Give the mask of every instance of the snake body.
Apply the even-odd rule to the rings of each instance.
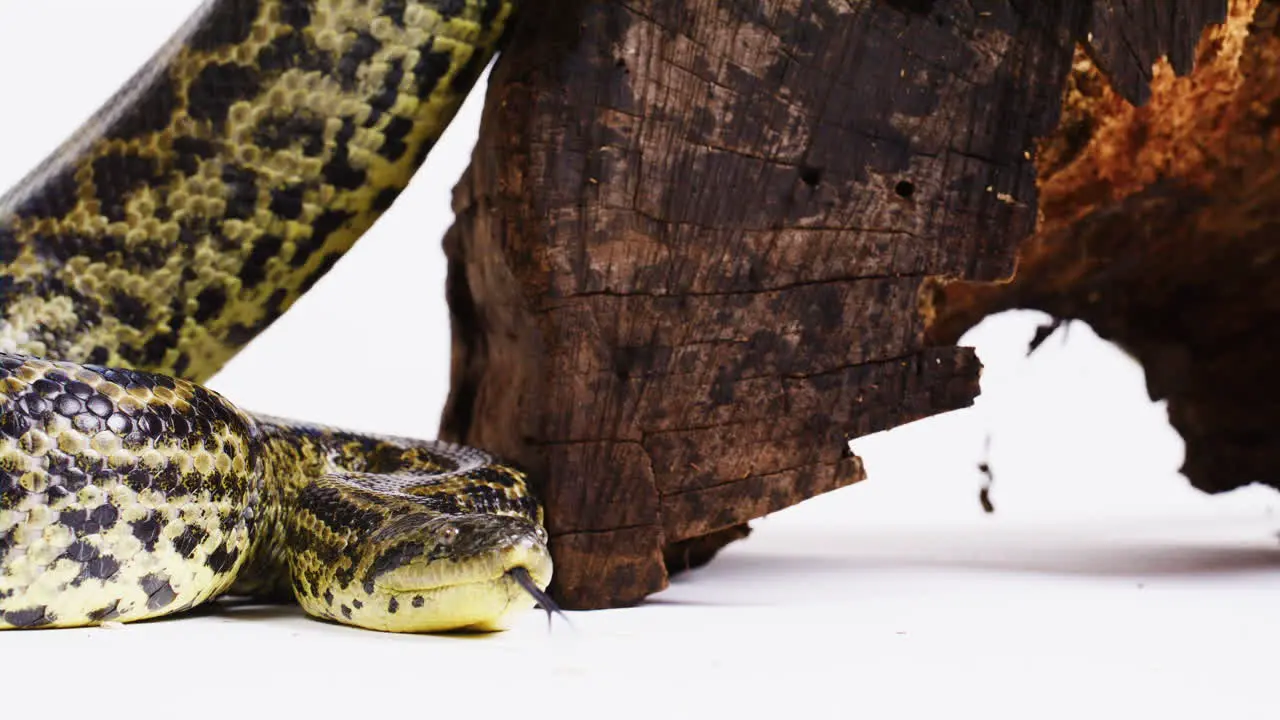
[[[225,593],[270,597],[293,595],[310,615],[380,630],[498,629],[542,595],[552,572],[540,508],[521,472],[478,450],[441,443],[361,434],[249,414],[199,384],[311,287],[394,200],[431,148],[495,49],[514,7],[505,0],[208,0],[165,46],[69,140],[0,200],[0,628],[58,627],[144,619],[177,612]]]

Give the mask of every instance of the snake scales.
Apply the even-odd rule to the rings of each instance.
[[[514,7],[506,0],[208,0],[165,46],[69,140],[0,200],[0,628],[60,627],[145,619],[183,610],[224,593],[275,597],[293,595],[309,615],[380,630],[499,629],[543,596],[552,571],[540,508],[521,473],[480,451],[446,444],[366,435],[251,415],[199,385],[312,285],[389,206],[425,157],[494,51]],[[335,362],[333,392],[351,380]]]

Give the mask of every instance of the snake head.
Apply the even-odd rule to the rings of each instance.
[[[505,629],[520,612],[532,608],[536,600],[548,608],[544,591],[551,579],[552,567],[545,529],[524,517],[489,514],[438,515],[412,514],[394,519],[372,535],[362,583],[351,584],[367,597],[347,616],[334,619],[370,628],[402,632],[429,632],[449,630],[491,631]]]

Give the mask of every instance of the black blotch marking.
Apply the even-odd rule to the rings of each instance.
[[[312,233],[309,238],[298,240],[293,254],[289,261],[292,267],[299,268],[307,262],[313,253],[323,247],[329,236],[353,216],[349,213],[341,211],[327,210],[312,223]]]
[[[213,4],[213,9],[205,16],[200,24],[190,37],[188,43],[193,49],[205,51],[212,50],[224,45],[239,44],[248,39],[260,10],[259,0],[226,0]]]
[[[359,67],[371,59],[383,45],[372,35],[366,32],[360,32],[347,51],[338,62],[337,73],[340,82],[345,90],[355,90]]]
[[[353,607],[358,610],[363,608],[363,602],[358,599],[353,599],[352,604]]]
[[[110,308],[114,317],[124,324],[140,330],[149,328],[151,323],[149,316],[149,310],[146,304],[140,299],[123,292],[114,292],[110,298]]]
[[[188,112],[194,119],[209,121],[220,128],[228,110],[235,102],[248,98],[258,90],[258,75],[254,69],[239,65],[229,63],[206,66],[189,86],[188,97]]]
[[[235,165],[227,165],[222,169],[221,178],[226,190],[224,197],[226,204],[225,217],[231,219],[243,219],[251,217],[255,213],[258,199],[258,189],[256,183],[256,175],[252,170]]]
[[[0,497],[14,491],[25,493],[21,488],[19,480],[20,476],[10,471],[0,470]],[[8,538],[8,534],[2,537]]]
[[[383,86],[380,92],[369,100],[371,111],[369,116],[365,123],[365,127],[373,127],[384,113],[392,109],[395,105],[399,97],[401,84],[405,75],[405,69],[400,61],[390,65],[383,82]]]
[[[104,622],[112,620],[119,617],[119,600],[115,600],[110,605],[91,611],[87,616],[90,621],[95,622]]]
[[[371,565],[363,580],[367,583],[373,581],[382,575],[402,567],[423,554],[425,547],[422,543],[414,542],[404,542],[389,549],[380,555]]]
[[[383,131],[384,142],[378,151],[380,155],[393,162],[399,160],[407,150],[407,145],[404,140],[413,129],[414,125],[413,121],[407,118],[397,116],[391,119]]]
[[[270,73],[290,68],[296,68],[304,70],[315,70],[328,74],[332,64],[331,58],[326,54],[318,52],[308,44],[304,36],[298,32],[291,32],[276,38],[260,50],[256,58],[257,65],[264,72]]]
[[[189,367],[191,359],[190,355],[184,352],[179,352],[172,365],[172,371],[175,376],[181,377],[185,377],[186,371]]]
[[[109,504],[104,504],[90,511],[85,509],[67,510],[60,512],[58,518],[59,522],[73,531],[79,537],[95,534],[114,525],[120,515],[114,506]]]
[[[414,608],[420,608],[424,606],[425,601],[424,596],[418,595],[413,598],[411,603]]]
[[[298,511],[310,513],[323,523],[359,534],[369,533],[383,521],[383,516],[378,512],[362,508],[348,501],[334,488],[314,484],[304,487],[299,493],[296,506]],[[298,541],[305,540],[301,536]]]
[[[812,188],[820,184],[824,173],[824,168],[806,165],[801,165],[799,169],[799,176],[802,182]]]
[[[443,0],[435,8],[444,19],[455,17],[462,13],[466,7],[465,0]]]
[[[391,19],[393,23],[402,28],[405,28],[405,20],[406,0],[384,0],[381,7],[381,14]]]
[[[68,546],[61,557],[72,560],[76,562],[85,562],[99,555],[97,549],[87,542],[83,540],[77,540]]]
[[[175,167],[184,174],[189,176],[198,173],[201,160],[213,154],[216,146],[213,142],[203,139],[183,136],[173,140],[172,149],[177,156],[174,162]]]
[[[391,207],[402,191],[402,188],[386,188],[380,191],[373,201],[372,208],[377,212],[384,212]]]
[[[147,606],[149,610],[158,610],[171,604],[176,597],[176,593],[167,578],[154,574],[147,574],[140,579],[139,584],[143,591],[148,595]]]
[[[12,263],[21,253],[22,248],[12,230],[7,228],[0,228],[0,264],[5,265]]]
[[[338,260],[342,257],[341,253],[330,253],[323,257],[316,269],[305,278],[303,280],[299,287],[299,293],[307,293],[314,285],[321,278],[331,270]]]
[[[107,362],[110,356],[109,351],[105,346],[96,346],[90,353],[88,357],[88,363],[93,364],[102,364]]]
[[[272,189],[271,194],[270,210],[277,215],[288,220],[297,220],[301,215],[304,208],[304,201],[303,196],[305,188],[301,185],[291,185],[282,188]]]
[[[399,602],[395,597],[391,597],[389,601],[387,611],[391,614],[395,614],[399,608]]]
[[[332,591],[326,588],[323,598],[327,605],[332,605],[334,601],[334,597]]]
[[[329,210],[320,215],[312,225],[312,233],[311,238],[315,243],[317,248],[323,245],[330,235],[339,229],[354,216],[349,212]]]
[[[116,559],[108,555],[104,555],[96,548],[85,540],[77,540],[66,549],[61,557],[81,564],[81,570],[71,584],[79,587],[86,579],[110,579],[121,567]]]
[[[139,186],[156,181],[160,177],[159,164],[153,159],[130,154],[108,154],[97,159],[92,163],[95,192],[100,204],[100,211],[110,222],[120,222],[127,218],[125,204],[130,194]]]
[[[352,615],[351,608],[344,604],[340,606],[340,610],[343,616],[348,619],[351,619]]]
[[[143,364],[151,366],[160,366],[169,349],[177,344],[177,335],[170,329],[168,332],[158,333],[141,347]]]
[[[206,565],[217,574],[225,573],[231,570],[234,566],[239,557],[240,553],[239,549],[228,549],[225,543],[224,543],[210,553],[206,561]]]
[[[147,552],[154,552],[162,528],[161,521],[153,512],[149,511],[148,516],[130,523],[134,537],[140,541]],[[131,488],[150,487],[150,477],[148,474],[146,485],[136,485],[132,482],[136,473],[146,475],[141,471],[136,471],[129,476]],[[66,512],[61,516],[65,518]]]
[[[5,622],[15,627],[24,628],[37,627],[51,623],[46,606],[38,606],[26,609],[4,612],[3,617]]]
[[[20,437],[30,429],[31,423],[27,415],[17,412],[10,411],[0,414],[0,432],[6,437],[15,439]]]
[[[310,3],[302,0],[294,0],[282,3],[280,14],[281,21],[295,28],[304,28],[311,22],[311,12]]]
[[[215,285],[206,288],[199,293],[196,298],[197,307],[192,316],[198,323],[205,323],[219,314],[225,307],[228,297],[224,287]]]
[[[307,113],[300,113],[281,118],[274,117],[262,120],[254,129],[254,139],[256,144],[267,149],[282,150],[292,147],[296,144],[301,146],[305,154],[316,157],[323,152],[325,145],[324,135],[326,122],[324,118]]]
[[[415,91],[420,98],[428,96],[452,65],[452,54],[434,51],[421,54],[413,69]]]
[[[197,548],[208,536],[207,532],[201,528],[194,526],[189,526],[184,532],[173,541],[174,549],[186,559],[191,559],[194,555]]]
[[[906,180],[898,182],[895,186],[894,191],[898,196],[904,199],[909,199],[913,197],[916,189],[913,183]]]
[[[354,122],[348,118],[336,137],[334,150],[329,160],[321,170],[326,182],[340,189],[353,190],[358,188],[364,184],[367,178],[367,173],[352,166],[349,159],[348,143],[354,136],[356,128]]]
[[[103,529],[109,528],[115,525],[119,518],[119,511],[113,504],[103,504],[92,510],[89,516],[91,523],[96,525],[99,532]]]
[[[476,481],[481,482],[495,484],[505,487],[514,487],[517,483],[517,477],[509,472],[500,470],[490,467],[485,467],[471,472],[470,474]]]
[[[114,557],[107,555],[101,555],[88,562],[85,567],[85,571],[91,578],[106,580],[114,576],[120,568],[120,564]]]
[[[164,420],[157,412],[151,411],[141,413],[136,420],[136,425],[139,432],[149,438],[157,438],[163,434],[165,430],[165,425]],[[165,468],[165,470],[171,470],[171,468]]]
[[[273,235],[265,235],[256,240],[249,256],[239,272],[243,289],[253,289],[265,279],[267,263],[270,259],[279,255],[284,240],[280,237]]]

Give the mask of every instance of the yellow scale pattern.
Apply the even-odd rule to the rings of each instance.
[[[251,415],[198,385],[309,288],[389,206],[440,135],[498,43],[514,7],[504,0],[212,0],[90,121],[0,202],[0,628],[55,627],[142,619],[180,611],[228,591],[270,597],[292,593],[313,616],[381,630],[497,629],[541,596],[552,571],[540,509],[522,474],[480,451],[445,444],[364,435]]]
[[[201,382],[298,298],[386,210],[381,198],[402,188],[456,111],[475,72],[489,56],[512,8],[506,3],[457,2],[458,13],[445,17],[433,3],[405,3],[397,20],[379,13],[390,3],[331,0],[311,3],[222,0],[209,4],[86,127],[0,201],[0,226],[12,257],[3,272],[18,287],[40,287],[44,291],[10,294],[0,332],[0,349],[66,360],[171,372]],[[229,36],[236,42],[216,44],[199,38]]]

